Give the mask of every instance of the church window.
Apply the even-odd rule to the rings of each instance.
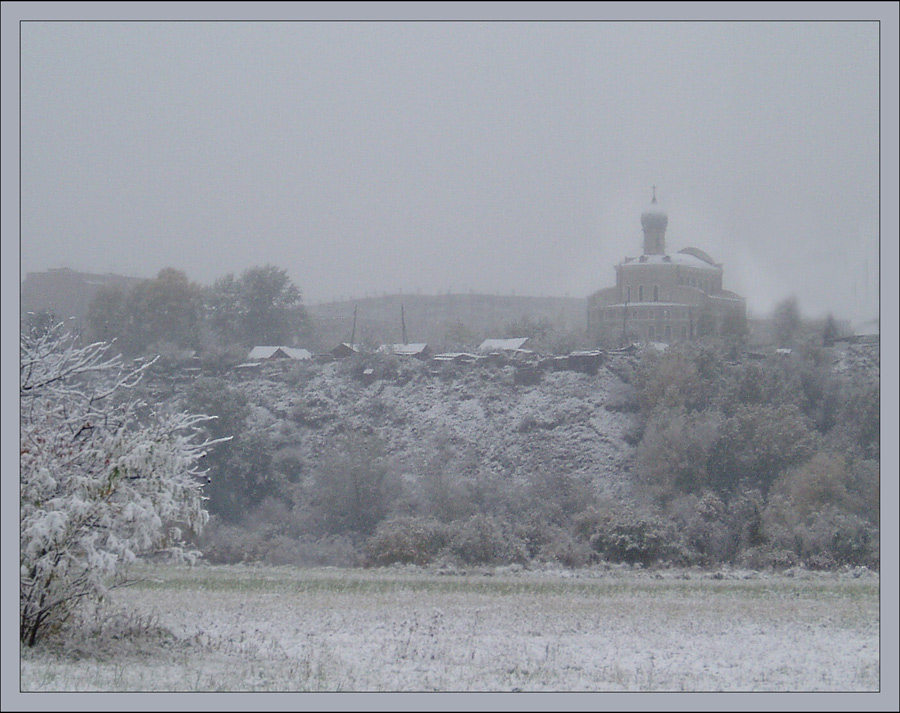
[[[653,326],[652,325],[648,327],[648,336],[649,340],[653,340],[655,336],[655,331]]]
[[[659,301],[659,289],[658,285],[654,285],[653,292],[653,297],[654,301]]]
[[[638,300],[639,302],[643,302],[643,285],[639,286]]]

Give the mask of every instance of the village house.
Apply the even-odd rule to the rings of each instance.
[[[377,351],[384,354],[393,354],[399,356],[409,356],[424,360],[430,359],[434,353],[426,343],[407,343],[405,344],[397,344],[381,345]]]
[[[303,361],[312,359],[312,355],[308,350],[283,346],[255,346],[248,355],[248,359],[252,361],[267,361],[285,359],[299,360]]]

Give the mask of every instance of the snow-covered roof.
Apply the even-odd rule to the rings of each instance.
[[[427,344],[425,343],[410,343],[406,344],[399,344],[383,345],[379,347],[378,351],[392,353],[398,355],[417,355],[421,354],[428,349]]]
[[[527,336],[518,338],[496,339],[487,339],[483,341],[479,347],[479,351],[520,351],[528,340]]]
[[[694,247],[687,247],[680,250],[678,254],[690,255],[696,257],[705,262],[713,266],[717,266],[712,257],[704,251]]]
[[[701,253],[703,252],[692,248],[688,248],[671,255],[643,255],[639,257],[626,258],[622,264],[633,265],[650,265],[673,264],[689,267],[719,271],[721,268],[709,259],[709,261],[698,256],[696,253]],[[687,249],[696,252],[686,252]]]
[[[445,353],[437,354],[432,358],[436,361],[450,361],[471,362],[479,359],[484,358],[475,354],[464,352],[452,352],[450,353]]]
[[[280,355],[286,357],[297,360],[304,360],[311,359],[312,355],[308,350],[283,346],[256,346],[249,352],[248,359],[255,360],[269,359]]]

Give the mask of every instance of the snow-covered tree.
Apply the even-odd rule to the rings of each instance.
[[[20,640],[31,646],[45,634],[64,625],[81,600],[102,598],[108,588],[123,581],[127,567],[138,555],[165,550],[179,557],[196,557],[199,553],[186,549],[180,527],[198,531],[207,520],[202,487],[206,479],[198,466],[207,448],[217,441],[202,440],[198,426],[210,417],[157,411],[138,398],[134,389],[152,362],[127,363],[110,352],[110,342],[82,346],[59,326],[42,334],[22,334],[20,348]]]

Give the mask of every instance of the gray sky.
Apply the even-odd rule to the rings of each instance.
[[[746,295],[751,315],[760,316],[792,293],[805,313],[859,320],[878,314],[879,226],[879,24],[874,22],[466,22],[202,22],[29,22],[21,25],[21,273],[58,267],[150,277],[170,265],[202,284],[267,262],[287,269],[308,302],[398,292],[475,292],[583,296],[614,283],[614,264],[641,251],[640,211],[649,203],[652,184],[669,215],[668,251],[697,246],[725,265],[725,287]]]

